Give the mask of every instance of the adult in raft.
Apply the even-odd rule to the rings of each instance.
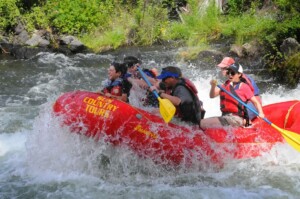
[[[124,79],[128,80],[132,85],[135,92],[141,92],[140,88],[141,88],[146,91],[145,96],[140,100],[143,101],[143,106],[158,107],[158,101],[156,97],[153,93],[148,91],[148,86],[147,84],[139,73],[137,69],[137,67],[141,67],[142,62],[137,58],[133,56],[128,56],[124,58],[124,62],[127,67],[127,72],[124,77]],[[150,69],[142,69],[142,70],[146,75],[146,76],[151,83],[152,84],[156,84],[159,82],[156,78],[158,71],[154,68]]]
[[[204,129],[214,127],[218,127],[229,126],[236,127],[249,126],[249,117],[247,109],[240,103],[232,97],[220,89],[216,89],[217,84],[216,80],[211,80],[210,98],[220,96],[220,105],[222,116],[218,117],[214,117],[208,118],[201,120],[200,128]],[[254,104],[259,113],[259,117],[264,118],[264,113],[262,107],[260,103],[256,98],[253,92],[250,87],[246,82],[246,81],[243,77],[243,69],[241,65],[236,63],[231,65],[227,68],[226,73],[228,80],[221,86],[226,90],[231,93],[242,101],[246,103],[250,101]]]
[[[249,85],[257,100],[262,104],[262,100],[260,96],[260,91],[256,83],[253,78],[248,75],[244,73],[242,73],[242,78],[244,78],[245,79],[247,84]],[[227,70],[229,66],[236,63],[237,64],[239,64],[231,57],[224,57],[222,61],[217,65],[221,70],[222,76],[227,77]],[[249,109],[247,109],[250,121],[251,120],[253,119],[258,116]],[[250,100],[247,104],[248,106],[257,111],[256,107],[254,105]],[[216,89],[219,89],[217,86]]]
[[[131,85],[125,82],[126,80],[123,79],[123,77],[126,73],[126,66],[123,64],[115,62],[114,62],[112,63],[111,63],[109,68],[108,71],[108,79],[104,82],[104,87],[101,92],[105,94],[104,95],[108,97],[117,99],[128,103],[128,99],[130,91]]]
[[[176,108],[176,116],[182,119],[180,120],[193,123],[199,125],[202,117],[201,114],[202,103],[199,99],[197,95],[196,89],[190,80],[186,80],[186,78],[181,78],[181,70],[177,67],[169,66],[165,68],[164,67],[161,73],[157,78],[162,80],[165,85],[170,91],[170,93],[167,93],[162,90],[160,90],[155,86],[151,86],[150,89],[151,91],[156,90],[161,98],[169,99]]]

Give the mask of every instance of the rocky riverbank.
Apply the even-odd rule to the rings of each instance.
[[[31,35],[28,33],[22,24],[18,24],[14,29],[13,36],[0,35],[0,53],[7,54],[16,58],[17,59],[29,59],[41,52],[55,52],[62,53],[68,55],[79,53],[85,53],[90,52],[86,46],[74,36],[70,35],[56,35],[49,31],[45,30],[37,30]]]

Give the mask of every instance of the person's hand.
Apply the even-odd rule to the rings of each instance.
[[[265,117],[264,113],[259,113],[259,115],[258,116],[263,119],[264,117],[265,119]]]
[[[153,86],[149,87],[149,89],[152,93],[155,89],[158,93],[158,90],[156,86]]]
[[[210,85],[214,87],[216,87],[218,82],[216,82],[218,81],[214,79],[210,81]]]

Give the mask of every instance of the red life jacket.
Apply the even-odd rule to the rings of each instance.
[[[232,97],[221,90],[220,93],[220,105],[222,113],[222,115],[230,114],[231,113],[237,115],[246,119],[248,118],[248,114],[246,108],[240,103]],[[228,79],[225,83],[223,88],[224,88],[242,101],[241,99],[235,91],[235,88],[231,85],[229,80]],[[236,85],[236,89],[237,88],[244,82],[241,82]],[[248,103],[246,102],[245,102],[246,104]]]
[[[196,87],[193,82],[186,78],[182,78],[184,81],[187,87],[197,96],[198,92],[197,88]]]
[[[119,78],[111,82],[104,88],[102,92],[105,93],[103,94],[110,93],[111,95],[118,96],[122,96],[122,88],[123,84],[122,84],[123,82],[121,78]]]

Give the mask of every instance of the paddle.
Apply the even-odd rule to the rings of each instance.
[[[269,124],[274,128],[280,132],[287,142],[288,143],[294,148],[300,152],[300,135],[294,132],[283,129],[270,122],[267,118],[262,118],[263,120]],[[259,114],[256,110],[251,107],[250,107],[245,103],[231,93],[225,89],[220,85],[217,85],[220,89],[229,95],[242,104],[249,109],[258,116],[259,116]]]
[[[152,90],[153,94],[155,95],[159,102],[159,107],[160,113],[162,116],[165,122],[168,123],[173,117],[175,113],[176,109],[174,105],[172,104],[170,100],[166,99],[164,99],[160,98],[156,90]],[[152,86],[150,82],[146,76],[145,74],[140,67],[137,67],[138,70],[149,87]]]

